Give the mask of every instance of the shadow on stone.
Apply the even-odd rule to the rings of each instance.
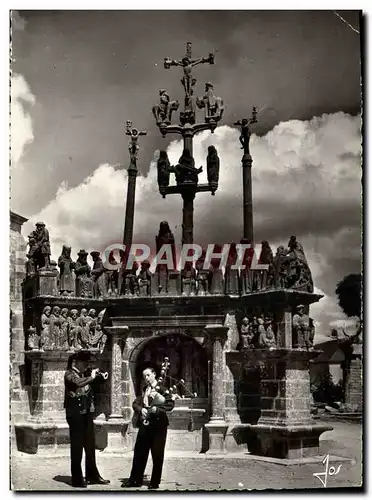
[[[70,486],[71,486],[71,476],[57,475],[58,476],[54,476],[53,479],[54,481],[66,484]]]

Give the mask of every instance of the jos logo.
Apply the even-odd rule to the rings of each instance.
[[[342,464],[339,465],[337,469],[333,466],[329,467],[329,455],[328,455],[323,459],[322,463],[326,465],[325,470],[324,472],[317,473],[313,473],[313,476],[317,477],[323,485],[325,487],[327,486],[327,482],[328,476],[337,475],[339,472],[341,468]]]

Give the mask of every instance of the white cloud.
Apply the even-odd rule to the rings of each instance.
[[[359,259],[358,234],[360,195],[360,118],[341,113],[326,115],[302,122],[297,120],[281,123],[263,137],[252,136],[251,151],[254,161],[252,171],[253,183],[254,222],[256,238],[266,239],[273,245],[286,244],[291,233],[297,234],[305,249],[315,282],[322,289],[334,289],[339,278],[334,259],[340,262],[347,257],[342,253],[346,247],[355,254],[351,256],[355,261]],[[122,241],[127,183],[127,172],[106,164],[100,166],[77,187],[68,188],[67,184],[61,185],[54,200],[32,218],[25,230],[29,231],[38,218],[43,220],[50,229],[53,257],[58,258],[63,242],[72,245],[74,257],[80,248],[103,250],[110,244]],[[220,158],[220,174],[219,189],[214,197],[205,192],[196,196],[194,218],[194,241],[201,244],[237,241],[242,237],[242,182],[241,151],[238,139],[239,132],[227,126],[217,127],[214,134],[203,132],[194,139],[195,166],[205,165],[208,145],[215,144]],[[179,195],[172,195],[163,200],[158,192],[156,164],[152,161],[148,175],[137,177],[136,206],[134,228],[134,242],[154,245],[160,221],[168,220],[178,242],[181,240],[182,202]],[[327,334],[332,322],[346,319],[329,291],[320,302],[312,307],[312,314],[318,323],[320,336]],[[177,163],[182,151],[182,142],[174,141],[169,145],[168,154],[172,164]],[[199,177],[199,182],[206,182],[206,170]],[[331,283],[324,281],[324,276],[330,276]]]
[[[12,167],[18,167],[26,146],[32,142],[34,138],[31,116],[26,109],[25,104],[32,105],[35,103],[35,97],[31,92],[28,84],[22,75],[14,74],[11,79],[11,153]]]

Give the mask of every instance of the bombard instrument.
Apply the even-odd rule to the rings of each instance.
[[[104,379],[105,380],[107,380],[109,375],[108,372],[103,372],[99,369],[97,369],[96,374],[96,376],[98,376]],[[92,370],[94,369],[90,368],[86,370],[85,374],[86,376],[90,376],[92,372]]]

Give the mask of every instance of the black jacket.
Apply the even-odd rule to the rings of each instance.
[[[153,427],[167,427],[169,423],[167,412],[173,411],[174,406],[174,402],[170,395],[165,393],[164,391],[158,391],[165,397],[165,402],[161,405],[156,406],[157,409],[155,413],[148,414],[147,420],[149,421],[149,425]],[[132,405],[134,411],[133,422],[133,427],[138,427],[141,421],[141,411],[144,407],[144,402],[145,388],[144,388],[141,395],[136,398]]]
[[[66,418],[73,418],[83,414],[94,413],[95,409],[94,393],[92,388],[92,384],[95,379],[90,376],[85,376],[74,369],[68,369],[65,373],[64,381],[65,383],[65,390],[64,407],[66,410]]]

